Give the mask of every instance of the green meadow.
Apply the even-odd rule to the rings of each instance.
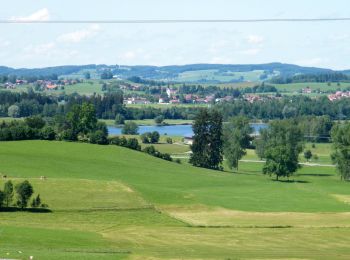
[[[177,164],[152,157],[146,154],[115,146],[103,146],[79,143],[38,141],[0,142],[0,174],[5,175],[15,183],[27,179],[34,185],[35,194],[40,194],[44,203],[48,204],[52,212],[43,213],[23,211],[11,212],[0,212],[0,258],[13,259],[27,259],[32,256],[36,259],[350,259],[350,192],[349,183],[341,182],[334,167],[304,166],[289,180],[277,182],[270,177],[261,174],[262,163],[241,162],[238,173],[213,171],[193,167],[187,164]],[[319,154],[327,148],[317,144],[315,149]],[[1,187],[6,179],[1,179]]]
[[[338,86],[337,83],[312,83],[307,82],[309,83],[300,83],[280,84],[273,84],[279,91],[284,92],[297,92],[307,87],[309,87],[314,91],[318,90],[323,91],[329,91],[344,90],[349,87],[350,87],[350,83],[345,83],[341,82]]]

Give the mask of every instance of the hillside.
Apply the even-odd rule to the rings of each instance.
[[[89,72],[93,78],[99,78],[102,73],[107,70],[111,70],[115,77],[125,79],[134,76],[141,77],[147,79],[181,82],[214,83],[233,82],[245,82],[265,80],[273,77],[279,75],[284,77],[291,76],[298,74],[307,74],[330,73],[335,72],[329,69],[310,67],[304,67],[290,64],[276,63],[269,63],[267,64],[248,64],[244,65],[224,64],[198,64],[170,66],[135,66],[113,65],[88,65],[62,66],[43,68],[34,68],[30,69],[22,68],[17,69],[6,67],[0,67],[0,75],[9,75],[14,74],[18,76],[46,76],[56,74],[61,77],[83,77],[85,72]]]
[[[23,258],[33,254],[36,259],[135,259],[172,259],[180,257],[184,259],[222,259],[231,257],[246,258],[284,258],[287,252],[289,258],[332,258],[336,255],[340,259],[348,259],[350,255],[348,245],[350,232],[349,203],[348,183],[340,182],[333,167],[304,167],[291,182],[276,182],[260,174],[262,164],[242,163],[239,174],[212,171],[164,161],[147,155],[120,147],[61,142],[31,141],[16,142],[2,142],[0,148],[0,174],[5,174],[15,182],[24,179],[30,180],[36,191],[50,207],[52,213],[1,212],[0,257]],[[47,180],[41,180],[39,176],[46,176]],[[272,247],[273,251],[265,250]]]

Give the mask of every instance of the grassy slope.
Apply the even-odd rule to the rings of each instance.
[[[121,181],[141,192],[145,199],[153,203],[164,204],[206,204],[241,210],[262,211],[347,211],[349,207],[329,196],[329,193],[348,194],[348,184],[339,182],[338,177],[333,177],[335,169],[331,168],[321,169],[325,173],[333,176],[327,176],[325,184],[322,178],[315,179],[312,174],[318,174],[321,168],[313,167],[305,167],[299,172],[301,176],[295,179],[308,183],[281,184],[272,181],[268,178],[259,174],[261,164],[241,163],[241,174],[234,174],[211,171],[168,162],[148,156],[148,155],[114,146],[102,146],[59,142],[26,141],[22,142],[1,142],[0,153],[1,172],[16,177],[37,177],[44,175],[50,178],[72,178],[110,181],[115,180]],[[257,199],[246,199],[253,192],[259,195]]]
[[[110,259],[129,258],[144,259],[148,256],[163,258],[225,258],[229,257],[260,258],[284,257],[287,252],[289,257],[340,258],[347,259],[350,253],[347,245],[350,231],[346,228],[334,229],[337,225],[341,227],[350,226],[350,221],[337,213],[349,211],[350,206],[333,195],[341,194],[347,198],[350,194],[348,184],[340,182],[334,174],[334,168],[306,167],[300,171],[294,183],[277,183],[260,174],[260,164],[242,163],[240,174],[215,172],[167,162],[136,152],[118,147],[58,142],[24,141],[22,142],[0,142],[0,172],[9,176],[16,182],[21,178],[30,179],[42,199],[50,205],[53,213],[31,213],[21,212],[1,213],[0,258],[9,253],[12,258],[31,254],[43,259]],[[253,226],[296,225],[295,229],[269,229],[239,228]],[[200,225],[229,226],[226,228],[204,228],[187,227],[191,224]],[[305,229],[298,227],[304,219],[307,226],[320,225],[324,228]],[[272,212],[296,212],[279,216]],[[310,212],[307,218],[297,212]],[[318,212],[335,212],[328,216]],[[38,179],[43,175],[48,177],[45,181]],[[268,252],[265,248],[274,248]],[[237,215],[236,210],[242,211]],[[162,211],[155,210],[154,206]]]

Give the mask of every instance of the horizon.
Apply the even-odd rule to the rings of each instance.
[[[329,67],[308,66],[304,66],[299,64],[295,64],[279,62],[268,62],[266,63],[242,63],[238,64],[228,63],[197,63],[177,64],[159,65],[145,64],[137,64],[133,65],[121,64],[102,64],[104,63],[99,64],[95,63],[75,64],[66,64],[49,66],[37,67],[14,67],[1,64],[0,63],[0,67],[4,67],[17,70],[24,69],[32,70],[33,69],[42,69],[59,67],[72,66],[87,66],[91,65],[100,66],[114,66],[137,67],[166,67],[177,66],[182,67],[180,66],[202,65],[219,65],[217,66],[224,65],[242,66],[257,65],[263,65],[276,64],[287,65],[296,66],[304,68],[313,68],[320,69],[331,70],[335,72],[340,72],[350,70],[350,66],[349,68],[341,69],[333,69]]]

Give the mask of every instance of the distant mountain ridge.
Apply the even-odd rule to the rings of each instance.
[[[257,64],[198,64],[180,65],[160,66],[138,65],[140,66],[117,65],[98,65],[94,64],[84,65],[73,65],[38,68],[19,68],[17,69],[4,66],[0,66],[0,75],[35,76],[43,76],[55,74],[62,77],[81,77],[87,70],[97,78],[106,70],[110,70],[114,76],[123,79],[135,76],[147,79],[176,81],[181,82],[189,81],[194,82],[226,82],[253,81],[267,79],[277,75],[285,77],[292,76],[298,74],[308,74],[331,73],[340,72],[350,75],[350,70],[338,71],[323,68],[311,67],[306,67],[290,64],[277,63]]]

